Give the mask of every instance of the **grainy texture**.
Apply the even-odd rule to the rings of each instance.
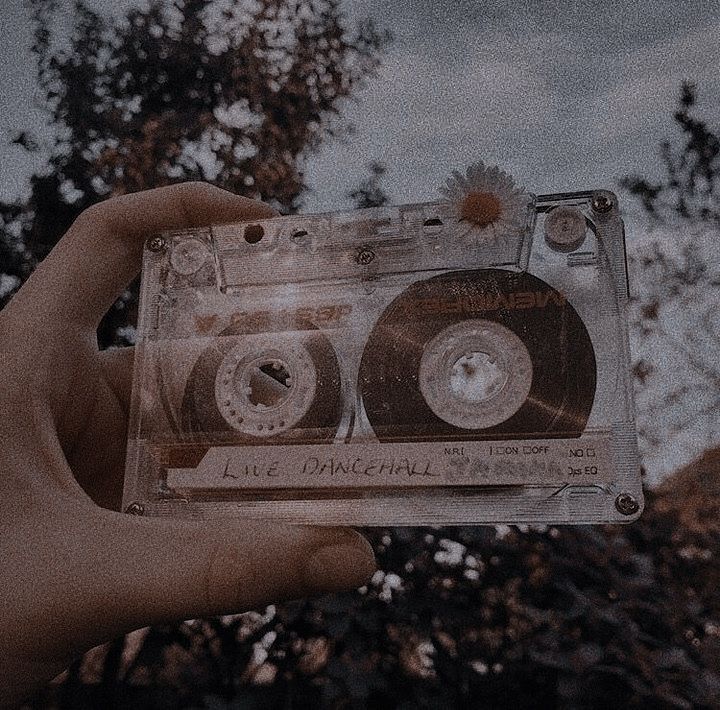
[[[103,663],[84,661],[36,707],[95,708],[257,708],[314,706],[321,708],[608,708],[720,708],[720,532],[717,491],[720,484],[720,452],[712,451],[650,494],[645,515],[631,527],[550,528],[544,531],[486,528],[370,530],[381,568],[366,591],[278,606],[277,610],[150,630],[137,649],[137,638],[125,647],[131,662],[120,663],[122,646],[111,645]]]

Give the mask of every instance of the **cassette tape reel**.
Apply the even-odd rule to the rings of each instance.
[[[626,310],[628,297],[623,228],[614,194],[602,191],[536,196],[518,190],[500,170],[471,167],[465,177],[454,173],[445,201],[317,215],[301,215],[163,234],[149,240],[144,257],[124,501],[129,511],[153,515],[202,517],[234,515],[299,523],[364,525],[514,522],[628,522],[639,515],[642,504],[629,365]]]
[[[186,434],[197,434],[211,440],[250,445],[291,443],[296,440],[305,443],[333,442],[342,414],[340,371],[336,355],[327,338],[310,323],[275,323],[275,327],[286,326],[281,333],[258,330],[256,324],[240,321],[222,332],[202,353],[192,369],[185,387],[181,410],[182,431]]]
[[[383,313],[369,336],[360,368],[360,387],[366,414],[380,441],[538,438],[550,436],[578,437],[584,430],[594,398],[596,374],[594,352],[587,330],[575,310],[560,293],[529,273],[514,273],[495,269],[453,272],[416,282],[393,301]],[[527,304],[543,304],[536,308],[514,307],[514,294],[521,294]],[[460,294],[460,298],[448,299],[452,294]]]

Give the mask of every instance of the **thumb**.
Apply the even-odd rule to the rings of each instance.
[[[178,620],[239,612],[282,600],[355,588],[365,584],[375,569],[374,555],[368,541],[350,528],[326,528],[280,525],[273,522],[202,521],[174,521],[114,515],[114,526],[105,529],[115,538],[114,548],[118,551],[105,578],[112,588],[104,603],[106,612],[111,611],[120,626],[119,631]]]

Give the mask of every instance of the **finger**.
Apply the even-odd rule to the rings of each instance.
[[[144,240],[156,232],[277,216],[277,212],[266,204],[236,195],[205,183],[191,182],[116,197],[97,204],[82,213],[9,304],[15,314],[21,313],[25,322],[36,322],[40,319],[46,338],[49,332],[64,334],[69,323],[94,329],[120,293],[139,271]]]
[[[134,347],[123,347],[104,350],[99,354],[103,376],[125,414],[127,416],[129,412],[134,360]]]
[[[73,438],[73,444],[66,454],[67,460],[77,482],[96,505],[111,510],[119,510],[122,496],[127,440],[128,417],[123,405],[108,383],[98,382],[95,392],[95,403],[91,414],[86,419],[84,425]],[[132,354],[132,348],[125,348],[129,350]]]
[[[67,457],[74,476],[85,492],[98,506],[112,510],[118,510],[121,502],[126,448],[126,443],[134,357],[134,347],[112,348],[98,353],[101,381],[96,388],[92,415],[84,423],[84,427],[74,438],[74,444]]]
[[[287,599],[354,588],[366,583],[375,570],[374,554],[368,542],[358,533],[348,528],[317,528],[280,525],[262,522],[240,523],[229,520],[214,522],[174,521],[107,514],[113,521],[112,525],[105,524],[101,537],[115,538],[94,543],[116,551],[102,574],[93,576],[110,586],[106,593],[101,588],[99,614],[117,627],[103,629],[103,633],[120,633],[129,629],[179,620],[239,612]]]

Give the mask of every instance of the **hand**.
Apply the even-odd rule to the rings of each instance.
[[[46,683],[88,648],[139,627],[244,610],[279,600],[361,586],[374,570],[372,550],[362,536],[347,528],[316,528],[238,521],[204,522],[149,519],[115,513],[94,504],[118,505],[124,465],[132,348],[99,353],[95,334],[100,319],[138,271],[144,238],[158,231],[272,216],[276,213],[266,205],[199,183],[188,183],[110,199],[84,212],[0,315],[0,543],[0,703],[10,707]]]

